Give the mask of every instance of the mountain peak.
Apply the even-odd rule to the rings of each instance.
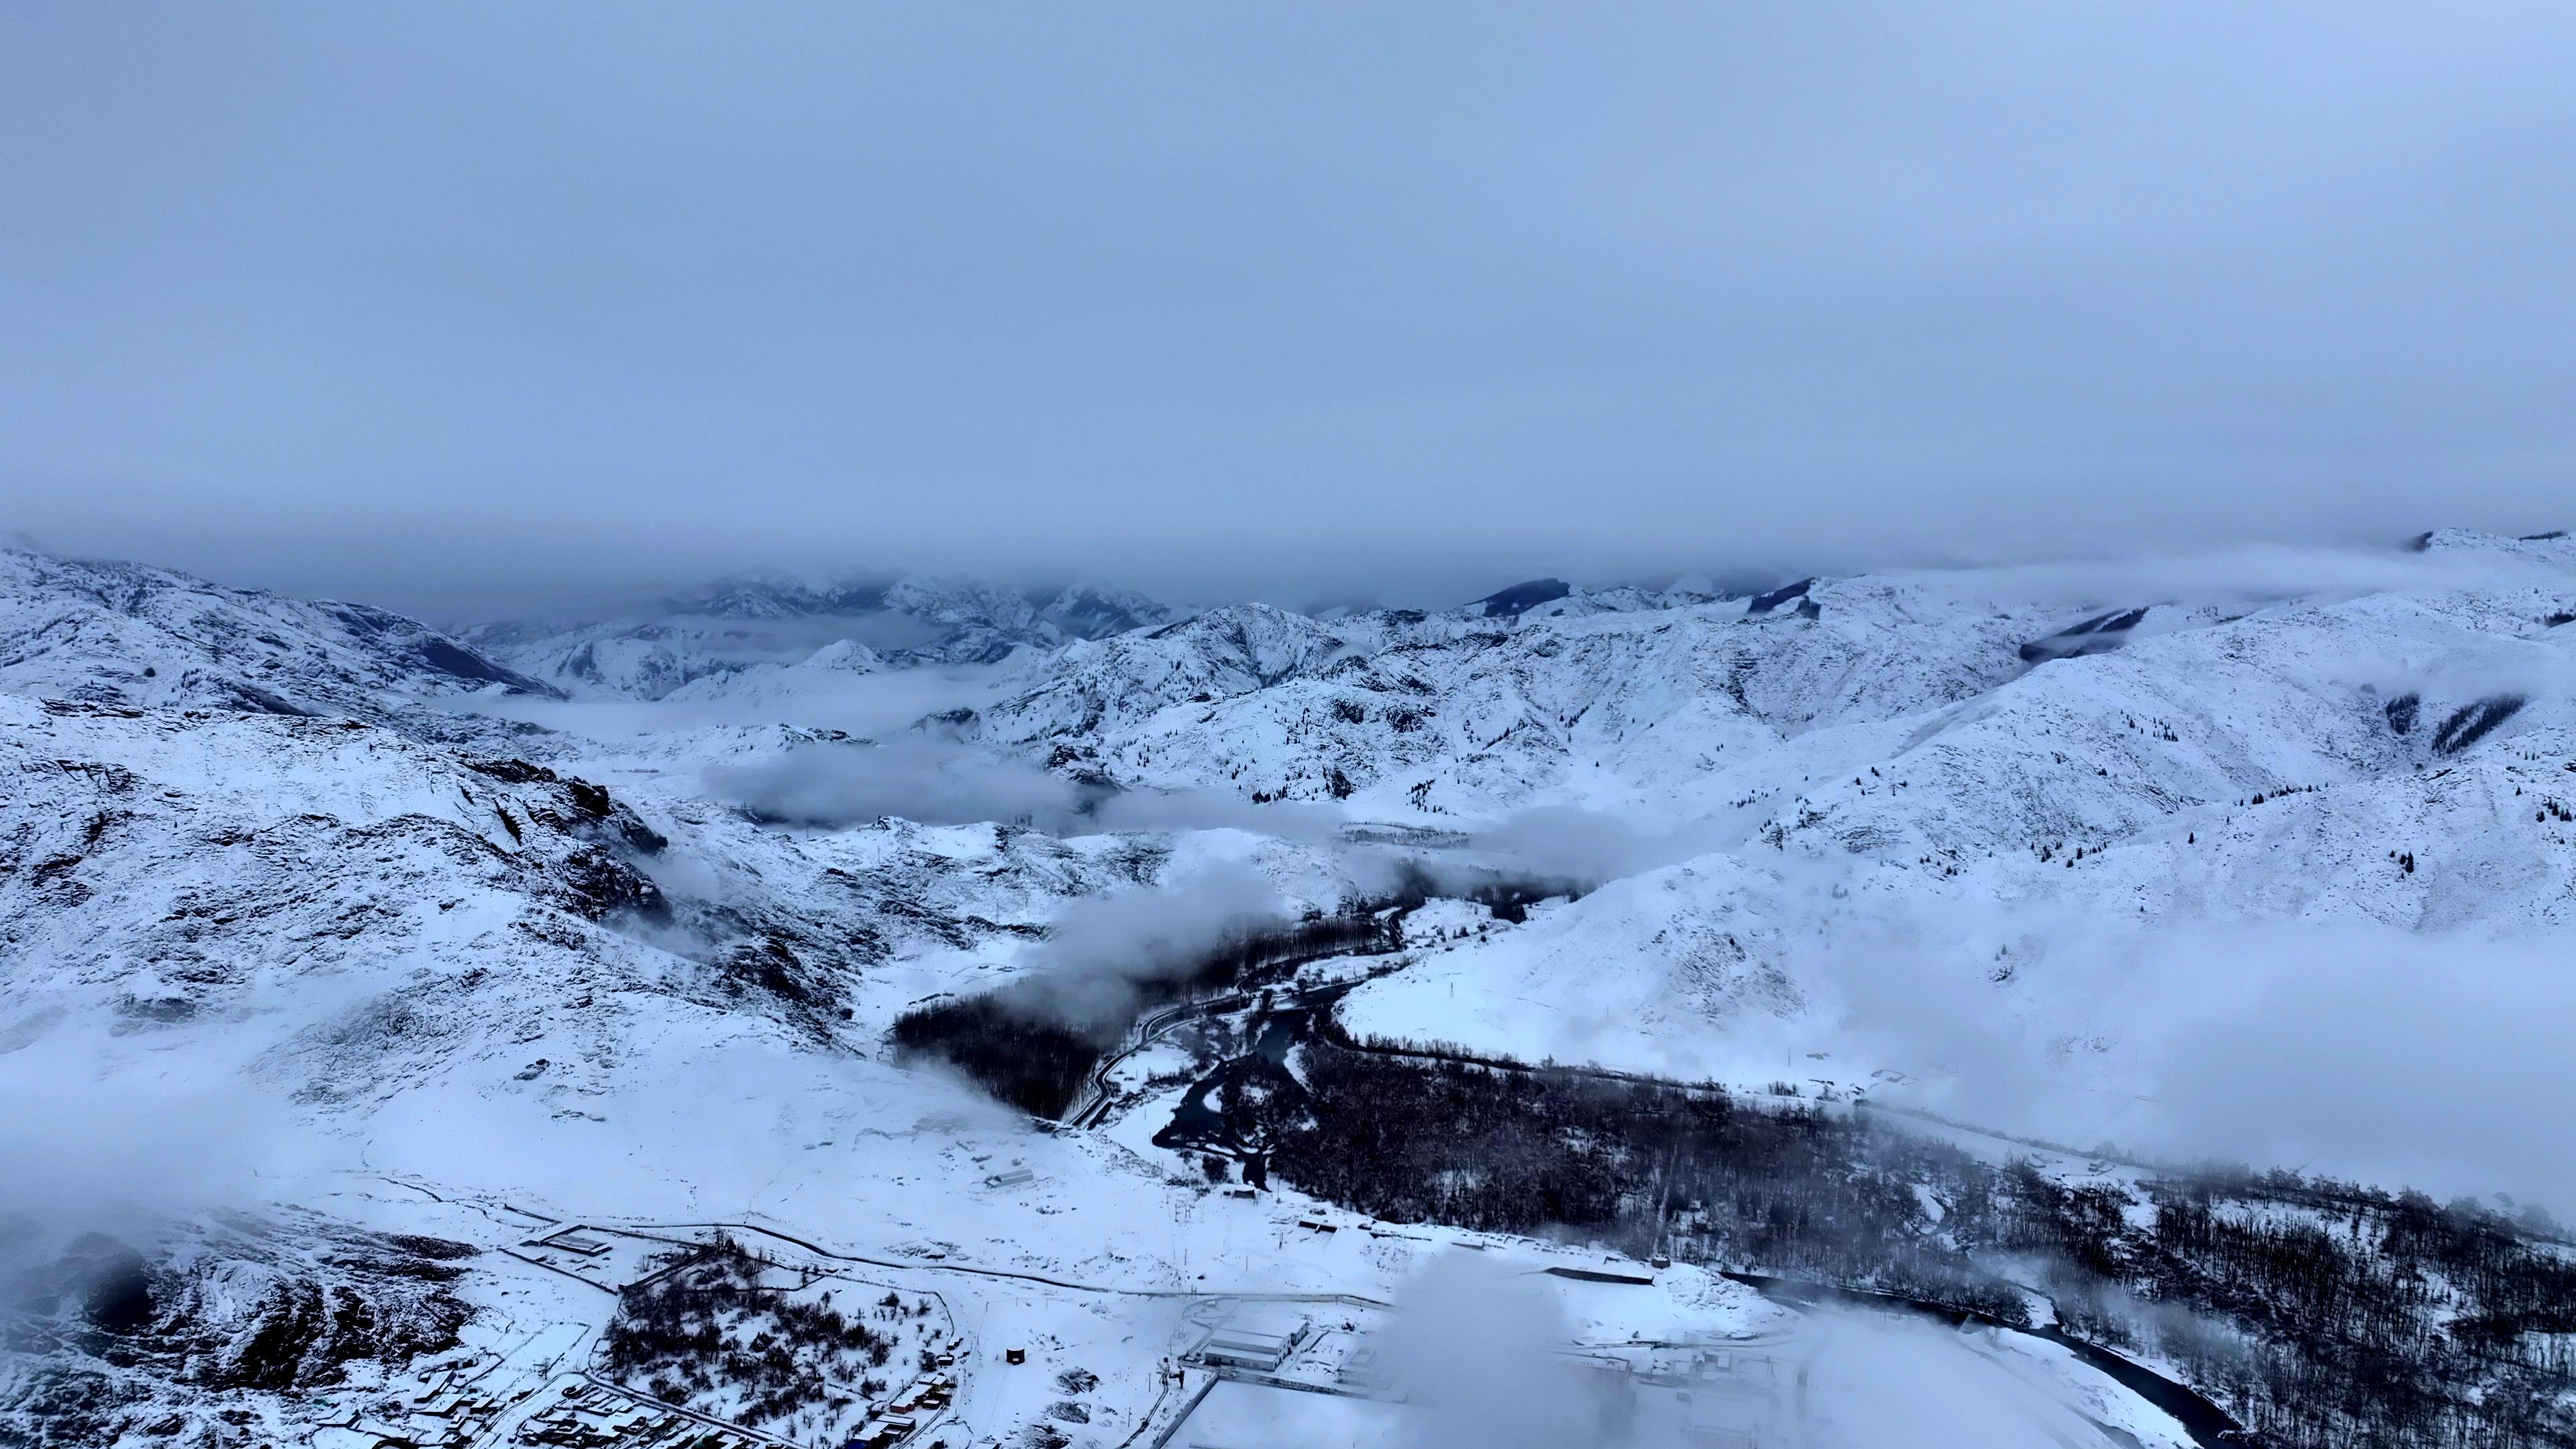
[[[1515,618],[1531,609],[1569,596],[1573,591],[1572,586],[1560,578],[1542,577],[1509,586],[1474,602],[1469,608],[1487,618]]]

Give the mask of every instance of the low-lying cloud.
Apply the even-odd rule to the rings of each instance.
[[[1924,1101],[1961,1119],[2090,1147],[2106,1141],[2166,1159],[2225,1158],[2424,1189],[2442,1197],[2499,1193],[2576,1215],[2576,1156],[2566,1149],[2566,1122],[2576,1119],[2576,1081],[2559,1066],[2564,1043],[2576,1029],[2576,981],[2547,940],[2416,933],[2368,923],[2168,926],[2145,932],[2072,913],[2044,916],[2000,910],[1936,939],[1913,930],[1848,929],[1801,966],[1820,987],[1842,1059],[1891,1064],[1924,1076]],[[2005,970],[2032,974],[2028,993],[2000,989],[1991,977]]]
[[[2071,608],[2145,605],[2166,602],[2254,605],[2288,599],[2330,600],[2383,592],[2471,590],[2496,591],[2522,586],[2565,587],[2565,570],[2480,548],[2445,548],[2421,551],[2393,545],[2378,548],[2276,543],[2251,543],[2229,546],[2027,561],[1969,569],[1883,569],[1875,577],[1955,598],[2022,600]]]
[[[796,746],[761,764],[709,770],[709,789],[765,819],[799,825],[839,828],[891,816],[935,826],[993,821],[1061,825],[1083,804],[1083,792],[1073,783],[1027,763],[931,742],[904,740],[881,745],[822,743]]]
[[[1331,843],[1349,823],[1348,813],[1337,805],[1296,801],[1254,802],[1230,792],[1194,787],[1174,790],[1131,789],[1101,796],[1090,805],[1087,828],[1107,832],[1138,832],[1229,829],[1240,830],[1311,844]]]
[[[245,1074],[238,1052],[222,1049],[191,1051],[176,1069],[163,1071],[135,1062],[110,1070],[111,1053],[92,1025],[66,1023],[28,1044],[0,1052],[0,1098],[10,1105],[0,1122],[0,1226],[13,1223],[50,1232],[78,1232],[117,1220],[188,1210],[210,1203],[252,1203],[266,1198],[268,1181],[307,1169],[325,1154],[316,1136],[285,1099]]]
[[[1391,1321],[1377,1342],[1387,1368],[1413,1411],[1406,1420],[1415,1449],[1560,1449],[1567,1445],[1621,1442],[1604,1437],[1604,1411],[1561,1349],[1571,1336],[1560,1299],[1523,1265],[1497,1263],[1481,1255],[1454,1251],[1436,1258],[1400,1287]]]
[[[2576,1217],[2576,1155],[2568,1147],[2568,1124],[2576,1119],[2576,1083],[2562,1057],[2576,1026],[2576,990],[2564,950],[2545,942],[2414,936],[2379,928],[2281,929],[2161,940],[2140,965],[2140,977],[2165,977],[2177,1006],[2147,1058],[2144,1139],[2166,1152],[2213,1151],[2260,1164],[2304,1165],[2452,1195],[2500,1190]]]
[[[705,777],[709,791],[768,820],[833,829],[863,824],[888,816],[934,825],[992,822],[1027,825],[1061,835],[1236,830],[1312,845],[1332,844],[1350,821],[1339,806],[1305,802],[1256,803],[1230,793],[1206,788],[1124,790],[1067,779],[1019,758],[952,741],[917,736],[876,744],[860,741],[801,744],[754,765],[713,767]]]
[[[1224,948],[1284,919],[1285,907],[1277,891],[1249,867],[1221,861],[1156,887],[1086,898],[1075,903],[1052,925],[1046,938],[1027,953],[1022,999],[1071,1022],[1114,1020],[1135,1000],[1140,983],[1181,977]]]
[[[448,708],[527,722],[610,744],[686,730],[799,728],[838,731],[864,739],[892,738],[941,713],[982,707],[1000,687],[999,670],[984,666],[930,666],[862,672],[820,668],[778,670],[767,675],[738,675],[735,687],[707,698],[550,700],[538,697],[480,694],[451,702]],[[745,687],[765,679],[773,688]]]
[[[1505,857],[1512,865],[1536,874],[1594,883],[1629,876],[1703,855],[1738,833],[1716,822],[1683,822],[1658,831],[1643,828],[1630,816],[1566,805],[1546,805],[1517,810],[1471,836],[1473,848]]]

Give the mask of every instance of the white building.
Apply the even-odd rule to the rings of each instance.
[[[1273,1311],[1241,1310],[1207,1335],[1195,1351],[1196,1358],[1210,1366],[1247,1368],[1266,1372],[1277,1369],[1297,1347],[1304,1343],[1311,1330],[1310,1321],[1301,1316]]]
[[[1336,1370],[1336,1382],[1342,1387],[1366,1393],[1381,1393],[1391,1387],[1393,1375],[1374,1346],[1361,1346],[1353,1351]]]

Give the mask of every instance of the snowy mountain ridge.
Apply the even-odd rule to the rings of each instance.
[[[528,678],[413,620],[360,604],[291,599],[265,591],[226,588],[171,570],[121,562],[72,560],[15,547],[0,549],[0,690],[127,705],[379,717],[391,704],[426,697],[454,698],[487,690],[554,696],[553,687]]]
[[[655,616],[564,627],[517,623],[486,624],[464,631],[468,640],[571,693],[658,699],[695,684],[701,699],[719,694],[736,675],[754,680],[835,645],[853,645],[887,667],[990,664],[1021,648],[1047,650],[1070,640],[1097,638],[1163,622],[1173,611],[1139,594],[1078,584],[1055,591],[1025,591],[975,579],[764,573],[722,580],[667,599]]]

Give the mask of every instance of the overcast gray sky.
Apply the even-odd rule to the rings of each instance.
[[[2446,522],[2520,532],[2576,522],[2576,8],[2551,3],[1390,5],[73,5],[26,2],[0,15],[0,525],[65,551],[114,553],[435,611],[751,564],[1046,567],[1184,596],[1441,595],[1526,574],[2031,556],[2246,537],[2375,541]]]

